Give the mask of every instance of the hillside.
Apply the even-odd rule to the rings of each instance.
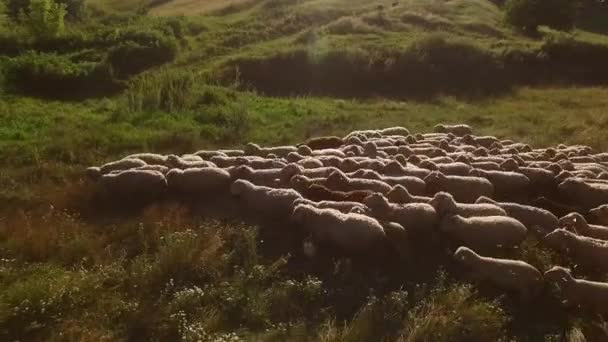
[[[353,257],[332,256],[303,259],[297,234],[280,235],[292,224],[260,221],[242,216],[239,210],[209,210],[213,205],[170,198],[142,207],[123,199],[108,201],[100,197],[97,183],[88,178],[84,169],[134,153],[145,152],[180,155],[203,149],[241,148],[250,141],[269,146],[297,144],[312,137],[347,134],[353,130],[403,126],[414,132],[430,132],[437,123],[469,123],[478,135],[492,135],[541,147],[582,144],[607,152],[608,102],[608,9],[604,2],[582,1],[576,28],[566,33],[543,26],[535,34],[525,34],[505,24],[501,0],[411,0],[389,1],[347,0],[176,0],[160,1],[112,0],[68,1],[64,30],[49,19],[42,25],[33,25],[24,2],[0,0],[9,9],[0,11],[0,340],[41,341],[372,341],[581,341],[601,341],[608,338],[605,318],[562,305],[556,289],[548,287],[534,303],[524,303],[489,286],[467,282],[447,259],[412,265],[400,259],[379,267]],[[511,254],[545,270],[557,262],[574,268],[577,275],[608,282],[608,274],[582,271],[574,261],[555,253],[534,237]]]

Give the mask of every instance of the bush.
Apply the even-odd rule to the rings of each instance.
[[[57,3],[52,0],[30,0],[28,8],[28,13],[22,18],[25,24],[28,29],[36,39],[45,39],[52,38],[62,35],[65,29],[64,19],[67,13],[65,4]]]
[[[122,85],[114,80],[109,67],[102,63],[75,63],[65,57],[52,54],[40,54],[32,52],[8,61],[7,70],[8,87],[14,91],[26,95],[64,99],[76,99],[88,97],[103,96],[115,93],[121,89]]]
[[[562,30],[569,30],[573,28],[575,23],[577,7],[575,0],[508,0],[505,5],[505,18],[508,23],[517,28],[529,32],[534,32],[542,25],[546,25],[552,28]]]
[[[175,112],[189,109],[193,103],[193,99],[194,77],[189,73],[183,73],[167,71],[151,74],[146,74],[131,81],[127,93],[128,104],[129,110],[133,112],[149,111],[156,111]]]

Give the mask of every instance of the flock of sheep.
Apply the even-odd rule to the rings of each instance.
[[[560,145],[554,148],[534,149],[530,145],[488,136],[475,136],[468,125],[437,125],[433,133],[413,135],[404,127],[352,132],[343,138],[332,136],[311,139],[297,146],[263,147],[250,143],[242,150],[201,151],[181,156],[144,153],[127,156],[123,159],[86,170],[106,193],[117,198],[153,200],[168,193],[186,196],[225,194],[261,218],[290,223],[307,236],[303,244],[304,253],[313,257],[318,246],[329,246],[349,255],[364,255],[378,249],[389,249],[404,253],[416,242],[432,239],[446,241],[456,249],[452,259],[469,270],[480,281],[489,282],[506,291],[516,293],[524,300],[532,298],[548,283],[556,283],[567,303],[601,314],[608,314],[608,283],[574,278],[569,269],[559,266],[542,271],[523,261],[489,257],[499,250],[518,248],[532,233],[557,252],[568,256],[576,263],[606,273],[608,269],[608,187],[608,153],[594,153],[590,147]]]

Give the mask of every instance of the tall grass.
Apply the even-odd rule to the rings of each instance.
[[[128,107],[131,112],[158,111],[173,113],[190,109],[194,102],[194,90],[196,77],[190,73],[186,72],[179,72],[165,70],[160,72],[144,74],[130,81],[126,94],[128,103]]]

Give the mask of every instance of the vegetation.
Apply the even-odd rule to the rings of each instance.
[[[83,176],[83,168],[135,152],[187,153],[203,148],[238,147],[251,140],[265,145],[295,143],[316,135],[343,134],[355,129],[403,125],[414,131],[427,131],[438,122],[469,123],[480,133],[542,145],[582,143],[607,151],[608,103],[605,86],[608,79],[608,41],[602,21],[590,19],[607,7],[591,1],[580,9],[575,28],[566,33],[553,30],[571,28],[542,21],[536,35],[526,35],[504,24],[505,8],[489,0],[426,1],[422,0],[381,1],[325,0],[290,1],[278,0],[210,1],[193,11],[189,1],[155,1],[142,8],[140,1],[80,0],[0,0],[0,340],[55,340],[314,341],[502,341],[606,339],[606,324],[602,319],[564,310],[549,288],[532,308],[484,287],[467,286],[455,270],[430,264],[408,265],[401,261],[378,268],[347,259],[311,261],[301,256],[288,229],[245,223],[219,209],[202,214],[186,203],[167,202],[136,209],[96,200],[93,185]],[[518,256],[540,267],[552,264],[556,258],[541,244],[524,245]]]
[[[532,32],[536,32],[540,25],[546,25],[553,28],[561,30],[569,30],[573,28],[575,24],[577,12],[577,1],[573,0],[507,0],[505,7],[505,15],[507,22],[516,27],[525,31]]]

